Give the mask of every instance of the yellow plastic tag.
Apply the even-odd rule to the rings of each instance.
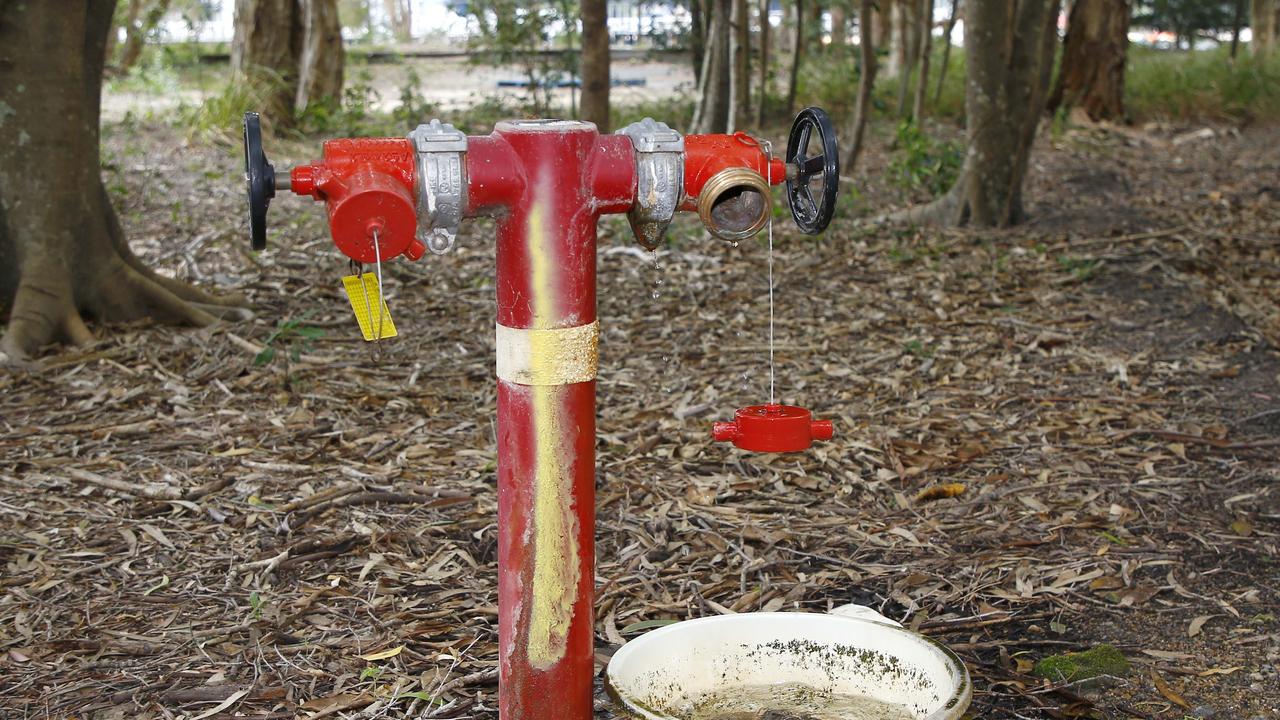
[[[371,272],[361,275],[349,275],[342,278],[343,285],[365,341],[395,337],[398,333],[390,315],[385,299],[381,298],[376,276]],[[378,311],[379,302],[381,306],[381,320]]]

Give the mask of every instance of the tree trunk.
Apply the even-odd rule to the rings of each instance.
[[[581,0],[582,33],[582,63],[581,74],[582,80],[581,111],[583,119],[595,123],[602,134],[610,131],[610,55],[606,0]]]
[[[1235,0],[1233,9],[1232,32],[1231,37],[1230,56],[1233,61],[1237,58],[1241,27],[1242,26],[1245,0]]]
[[[805,6],[809,16],[805,21],[806,34],[805,39],[810,48],[815,48],[820,49],[823,44],[823,25],[822,20],[824,3],[817,1]]]
[[[934,4],[932,0],[921,0],[921,15],[920,26],[921,34],[918,78],[916,84],[911,118],[918,123],[923,117],[925,100],[928,84],[930,65],[930,57],[932,50],[932,33]]]
[[[336,103],[340,101],[343,82],[343,47],[336,0],[236,0],[232,54],[233,82],[247,82],[255,88],[260,98],[262,115],[279,125],[290,126],[298,113],[314,102]]]
[[[860,74],[857,98],[852,126],[850,147],[842,164],[845,173],[851,177],[862,149],[866,125],[871,106],[871,99],[878,64],[873,37],[875,33],[873,16],[874,0],[860,0],[859,15],[859,43]]]
[[[168,10],[171,0],[156,0],[144,17],[141,24],[131,22],[126,27],[126,38],[116,70],[119,74],[125,74],[136,64],[142,52],[147,37],[155,28]]]
[[[942,197],[932,203],[889,216],[887,220],[952,225],[1005,226],[1023,221],[1022,185],[1029,162],[1030,151],[1042,112],[1057,43],[1056,20],[1057,0],[1027,0],[1016,5],[1005,0],[971,0],[966,10],[964,45],[968,75],[966,86],[966,125],[967,147],[964,164],[955,185]]]
[[[689,5],[691,20],[690,53],[695,78],[702,78],[702,65],[705,54],[710,11],[709,0],[690,0]]]
[[[1265,57],[1275,45],[1277,34],[1277,7],[1276,0],[1251,0],[1250,7],[1250,24],[1252,33],[1251,48],[1254,55],[1260,57]]]
[[[297,0],[236,0],[232,49],[233,82],[243,82],[256,89],[261,103],[261,112],[270,120],[283,125],[291,124],[298,91],[298,64],[302,51],[303,37],[297,11]]]
[[[128,0],[123,23],[117,28],[113,26],[110,31],[106,43],[105,56],[106,67],[113,72],[118,72],[116,68],[117,64],[115,60],[118,41],[119,29],[124,29],[127,35],[129,30],[137,21],[141,11],[143,0]]]
[[[843,55],[843,50],[847,44],[847,20],[846,9],[844,5],[845,0],[838,0],[830,5],[829,9],[832,25],[830,46]]]
[[[793,114],[797,95],[799,71],[803,55],[803,46],[805,41],[804,24],[804,0],[794,0],[795,14],[795,25],[793,39],[792,58],[786,107],[786,114],[789,118]]]
[[[299,112],[304,111],[313,100],[333,102],[341,97],[344,79],[344,54],[337,0],[300,0],[299,11],[302,28],[302,49],[299,61],[299,82],[294,107]]]
[[[760,53],[758,102],[756,108],[756,124],[759,128],[764,126],[767,112],[769,77],[770,79],[770,43],[769,0],[760,0],[759,8],[760,24]]]
[[[410,0],[383,0],[393,38],[400,43],[407,43],[412,41],[412,10]]]
[[[730,121],[730,66],[729,47],[731,0],[714,0],[709,8],[708,30],[701,75],[698,87],[698,97],[692,124],[692,133],[723,133],[728,131]]]
[[[899,117],[904,116],[908,109],[907,103],[912,79],[919,61],[920,39],[919,24],[921,20],[918,0],[902,0],[895,3],[895,35],[896,46],[891,52],[891,57],[897,65],[897,75],[899,82],[896,113]]]
[[[75,3],[0,3],[0,116],[0,295],[0,307],[7,311],[7,330],[0,342],[0,363],[20,363],[46,345],[60,341],[78,344],[93,340],[81,313],[102,321],[124,321],[150,317],[165,322],[207,325],[218,315],[244,313],[185,284],[153,273],[130,251],[101,179],[99,165],[99,111],[106,42],[115,2]]]
[[[943,33],[944,47],[934,100],[935,108],[939,102],[948,72],[950,56],[953,45],[951,39],[957,19],[958,19],[961,0],[951,0],[951,11]]]
[[[731,60],[730,73],[730,132],[749,125],[750,105],[750,73],[749,54],[750,40],[748,7],[747,0],[732,0],[731,18],[730,53]]]
[[[892,7],[895,0],[880,0],[876,5],[874,29],[875,33],[875,46],[888,49],[893,45],[892,34],[892,20],[893,16]]]
[[[1130,12],[1128,0],[1075,0],[1070,13],[1060,73],[1048,104],[1049,111],[1055,111],[1061,106],[1082,108],[1092,121],[1121,120],[1124,116],[1124,80]]]

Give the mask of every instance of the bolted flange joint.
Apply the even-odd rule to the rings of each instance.
[[[467,149],[467,137],[452,125],[433,118],[429,123],[420,125],[408,135],[415,151],[415,193],[417,197],[418,237],[434,255],[444,254],[453,247],[466,205],[466,192],[467,186],[465,156]]]
[[[638,242],[650,251],[659,245],[683,195],[684,161],[684,139],[682,135],[665,124],[648,117],[618,130],[616,134],[626,135],[631,138],[635,154],[637,188],[634,205],[627,215],[629,223]]]

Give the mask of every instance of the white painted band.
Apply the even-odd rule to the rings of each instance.
[[[523,329],[496,325],[497,377],[508,382],[525,385],[563,385],[590,381],[596,379],[598,368],[599,321],[587,325],[554,329]]]

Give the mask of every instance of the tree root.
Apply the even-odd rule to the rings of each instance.
[[[217,298],[193,287],[158,275],[126,256],[110,259],[92,288],[69,287],[61,292],[24,280],[17,289],[8,328],[0,342],[0,366],[21,366],[44,345],[59,341],[76,346],[93,342],[95,338],[80,313],[108,322],[127,321],[150,317],[162,323],[203,327],[222,321],[241,321],[253,318],[252,312],[227,298]],[[69,296],[72,292],[77,296],[74,302]]]
[[[962,176],[947,193],[926,204],[909,206],[900,210],[875,217],[865,222],[871,225],[903,225],[955,227],[967,222],[968,208],[963,196],[963,189],[966,184]]]

